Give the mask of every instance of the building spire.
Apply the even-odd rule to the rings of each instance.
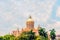
[[[31,19],[32,18],[30,14],[29,18]]]
[[[41,28],[39,24],[38,27],[39,30]]]

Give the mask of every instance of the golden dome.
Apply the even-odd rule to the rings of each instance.
[[[28,22],[34,22],[34,21],[30,15],[27,21]]]

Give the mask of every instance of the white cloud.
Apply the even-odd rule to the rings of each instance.
[[[56,30],[56,35],[60,35],[60,30],[58,30],[57,32]]]
[[[50,25],[48,22],[47,27],[56,28],[54,29],[58,28],[59,30],[60,26],[60,21],[55,21],[54,23],[50,23]]]
[[[5,21],[7,22],[12,20],[13,19],[15,18],[11,15],[12,14],[6,13],[2,15],[1,18]]]
[[[8,21],[11,21],[11,23],[10,24],[12,24],[12,22],[16,20],[16,21],[19,21],[17,18],[19,18],[17,16],[23,17],[24,19],[30,15],[32,15],[33,19],[39,23],[41,22],[46,23],[47,21],[49,19],[52,11],[52,7],[53,7],[53,5],[55,4],[56,0],[43,0],[43,1],[39,1],[39,0],[21,0],[22,1],[12,0],[8,2],[7,3],[5,2],[5,4],[1,5],[1,7],[3,7],[2,10],[0,9],[2,12],[0,13],[2,18],[4,21],[8,22]],[[12,27],[12,25],[11,25],[12,29],[16,26],[16,22],[14,22],[15,24],[13,24],[14,26]],[[18,24],[22,24],[22,23],[18,23]],[[3,5],[6,5],[6,6],[3,6]],[[4,25],[4,24],[1,24]],[[21,28],[21,25],[20,28]],[[2,4],[0,3],[0,4]],[[23,22],[25,24],[25,23]],[[2,14],[1,13],[2,13]],[[20,21],[21,21],[21,20]],[[2,21],[3,22],[3,21]],[[9,27],[10,27],[10,26]]]
[[[58,6],[56,14],[57,17],[60,17],[60,6]]]
[[[56,21],[55,26],[58,27],[60,26],[60,21]]]
[[[55,21],[54,23],[48,24],[46,26],[46,30],[56,29],[55,30],[57,35],[60,34],[59,30],[60,32],[60,21]]]
[[[50,16],[52,11],[52,8],[54,4],[56,2],[56,0],[49,0],[49,1],[45,0],[41,2],[40,1],[36,1],[36,3],[32,3],[32,1],[29,2],[31,4],[27,6],[27,4],[25,6],[27,6],[28,9],[31,6],[32,7],[25,12],[25,14],[29,15],[29,14],[33,15],[35,19],[37,19],[38,22],[40,20],[40,22],[47,22],[47,20],[49,19]],[[32,12],[28,10],[32,10]],[[26,15],[23,15],[26,16]],[[27,3],[27,2],[26,2]],[[40,2],[40,3],[39,2]],[[29,12],[30,12],[30,13]],[[34,14],[34,15],[33,14]]]

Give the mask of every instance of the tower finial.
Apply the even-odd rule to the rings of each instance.
[[[32,18],[30,14],[29,18]]]
[[[41,28],[39,24],[38,27],[39,30]]]

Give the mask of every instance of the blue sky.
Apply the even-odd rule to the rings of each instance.
[[[3,35],[9,33],[13,30],[16,30],[17,28],[21,29],[25,27],[27,25],[25,25],[27,18],[28,20],[29,15],[31,15],[35,22],[35,27],[37,27],[39,25],[42,27],[46,28],[47,31],[54,28],[55,29],[57,34],[60,34],[59,31],[60,33],[60,10],[59,12],[60,8],[60,0],[0,0],[0,35]]]

